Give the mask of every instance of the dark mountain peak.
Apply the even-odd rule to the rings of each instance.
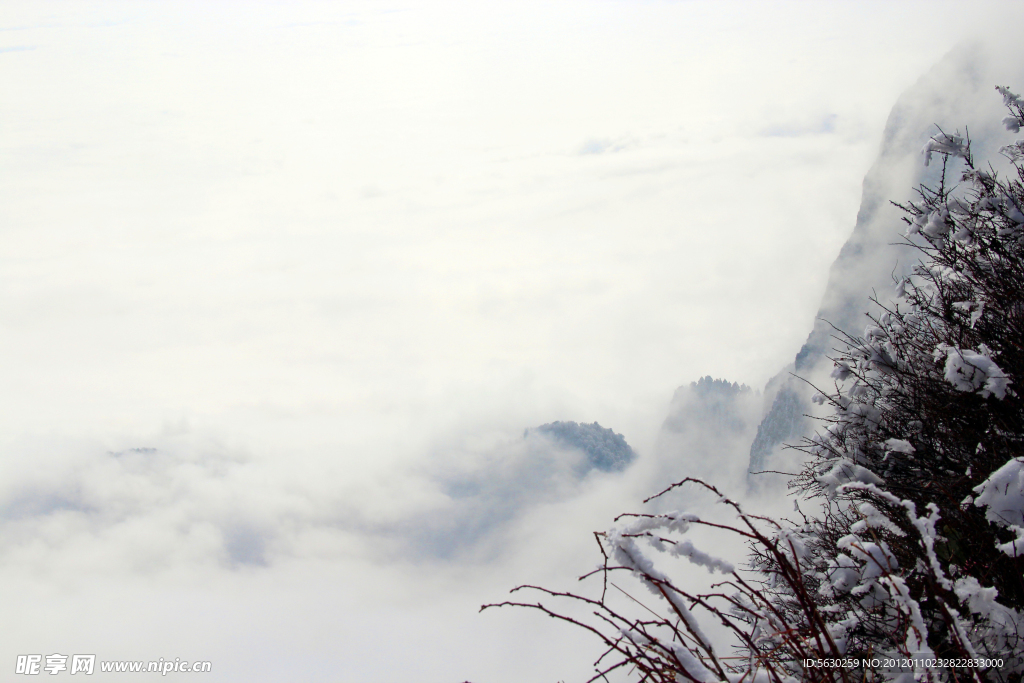
[[[561,447],[578,449],[586,455],[587,461],[592,467],[604,471],[621,471],[635,460],[636,455],[623,436],[610,429],[602,427],[596,422],[589,424],[582,424],[571,421],[556,421],[526,431],[525,436],[532,431],[547,437]]]

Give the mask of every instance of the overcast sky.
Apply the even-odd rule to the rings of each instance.
[[[574,637],[532,615],[473,613],[517,582],[565,574],[569,556],[587,571],[594,561],[590,532],[634,497],[616,480],[533,482],[539,506],[459,559],[429,550],[452,530],[445,481],[523,455],[522,430],[556,420],[596,421],[623,434],[644,460],[676,387],[708,374],[759,387],[790,360],[810,330],[831,263],[856,220],[861,181],[877,153],[886,116],[899,94],[959,42],[1024,19],[1020,3],[912,2],[122,2],[32,2],[0,4],[0,577],[0,671],[22,653],[96,652],[100,659],[212,659],[211,681],[522,681],[570,676],[561,652]]]

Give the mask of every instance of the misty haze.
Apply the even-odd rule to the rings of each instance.
[[[830,383],[833,325],[860,335],[873,291],[885,297],[914,264],[896,207],[939,173],[920,153],[935,130],[969,130],[977,152],[988,158],[1008,143],[995,84],[1024,90],[1024,47],[1008,28],[1024,20],[1024,6],[1008,2],[783,3],[574,1],[562,3],[122,1],[11,1],[0,7],[1,368],[0,439],[0,678],[12,680],[19,655],[95,654],[97,661],[211,661],[203,681],[413,681],[445,683],[588,680],[601,647],[581,633],[526,610],[486,610],[519,583],[569,589],[600,560],[592,533],[678,479],[700,476],[761,514],[788,514],[787,477],[802,461],[787,445],[814,432],[811,382]],[[742,563],[746,545],[723,540],[718,552]],[[707,583],[706,571],[682,566],[679,575]],[[131,680],[97,670],[91,680]]]

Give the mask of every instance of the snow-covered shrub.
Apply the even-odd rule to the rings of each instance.
[[[894,302],[881,304],[861,337],[840,335],[843,346],[835,360],[835,387],[818,398],[836,409],[825,430],[801,447],[811,458],[795,485],[802,493],[829,499],[830,506],[813,537],[818,575],[827,575],[837,558],[854,557],[866,572],[872,561],[849,551],[877,544],[892,550],[888,580],[873,583],[864,573],[851,589],[824,583],[819,590],[830,612],[856,621],[846,645],[852,654],[918,658],[1004,658],[999,670],[964,669],[956,674],[1004,681],[1021,675],[1019,656],[1024,649],[1024,486],[1019,457],[1024,453],[1024,406],[1014,384],[1024,375],[1024,171],[1018,155],[1010,154],[1016,176],[1005,180],[975,163],[968,140],[940,133],[925,147],[924,154],[941,154],[944,170],[938,186],[919,188],[920,200],[905,205],[908,238],[923,255],[912,275],[897,282]],[[999,89],[1012,115],[1003,121],[1013,130],[1024,117],[1021,100],[1004,88]],[[943,667],[916,666],[917,677],[944,679],[955,674]],[[949,182],[957,158],[963,166],[959,184]]]
[[[898,281],[893,302],[876,300],[877,310],[860,337],[838,332],[833,386],[815,398],[835,409],[816,436],[796,446],[808,455],[803,472],[792,481],[793,494],[820,504],[821,512],[794,523],[749,515],[737,503],[718,497],[735,515],[735,523],[714,522],[682,512],[622,516],[627,522],[598,536],[606,560],[595,574],[605,582],[599,599],[536,589],[587,606],[593,619],[570,616],[537,603],[502,603],[533,607],[592,631],[608,647],[593,680],[628,670],[639,681],[686,681],[1020,681],[1024,672],[1024,402],[1024,192],[1024,141],[1002,148],[1014,172],[1007,180],[975,163],[967,136],[938,134],[923,149],[926,163],[940,157],[944,168],[937,186],[919,188],[920,200],[900,207],[907,213],[906,237],[922,255],[911,276]],[[749,567],[738,569],[695,548],[685,534],[697,525],[746,538],[753,552]],[[607,583],[615,572],[629,573],[661,600],[662,612],[631,614],[614,605]],[[675,584],[658,553],[677,555],[727,576],[711,593],[697,594]],[[700,611],[732,632],[739,654],[718,652],[696,615]],[[1011,113],[1003,122],[1015,133],[1024,125],[1024,101],[1003,87],[998,89]],[[963,167],[954,183],[955,165]]]

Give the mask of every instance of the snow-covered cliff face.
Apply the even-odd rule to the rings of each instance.
[[[837,330],[860,336],[868,322],[865,314],[873,309],[869,296],[887,304],[896,277],[906,274],[918,258],[912,249],[900,244],[905,230],[901,211],[890,202],[904,203],[915,198],[915,188],[936,180],[942,164],[925,165],[922,147],[939,130],[968,134],[975,152],[982,158],[998,157],[997,150],[1013,138],[999,123],[1005,114],[995,85],[1024,88],[1024,50],[1019,46],[972,44],[956,48],[898,99],[888,118],[878,158],[864,179],[861,205],[854,229],[830,270],[829,280],[811,332],[791,365],[782,369],[768,384],[764,394],[765,412],[750,446],[749,473],[786,468],[800,455],[782,448],[814,430],[815,422],[804,415],[814,414],[809,384],[791,376],[791,372],[817,386],[828,386],[832,362],[828,359]],[[763,485],[765,476],[750,475],[752,485]]]

